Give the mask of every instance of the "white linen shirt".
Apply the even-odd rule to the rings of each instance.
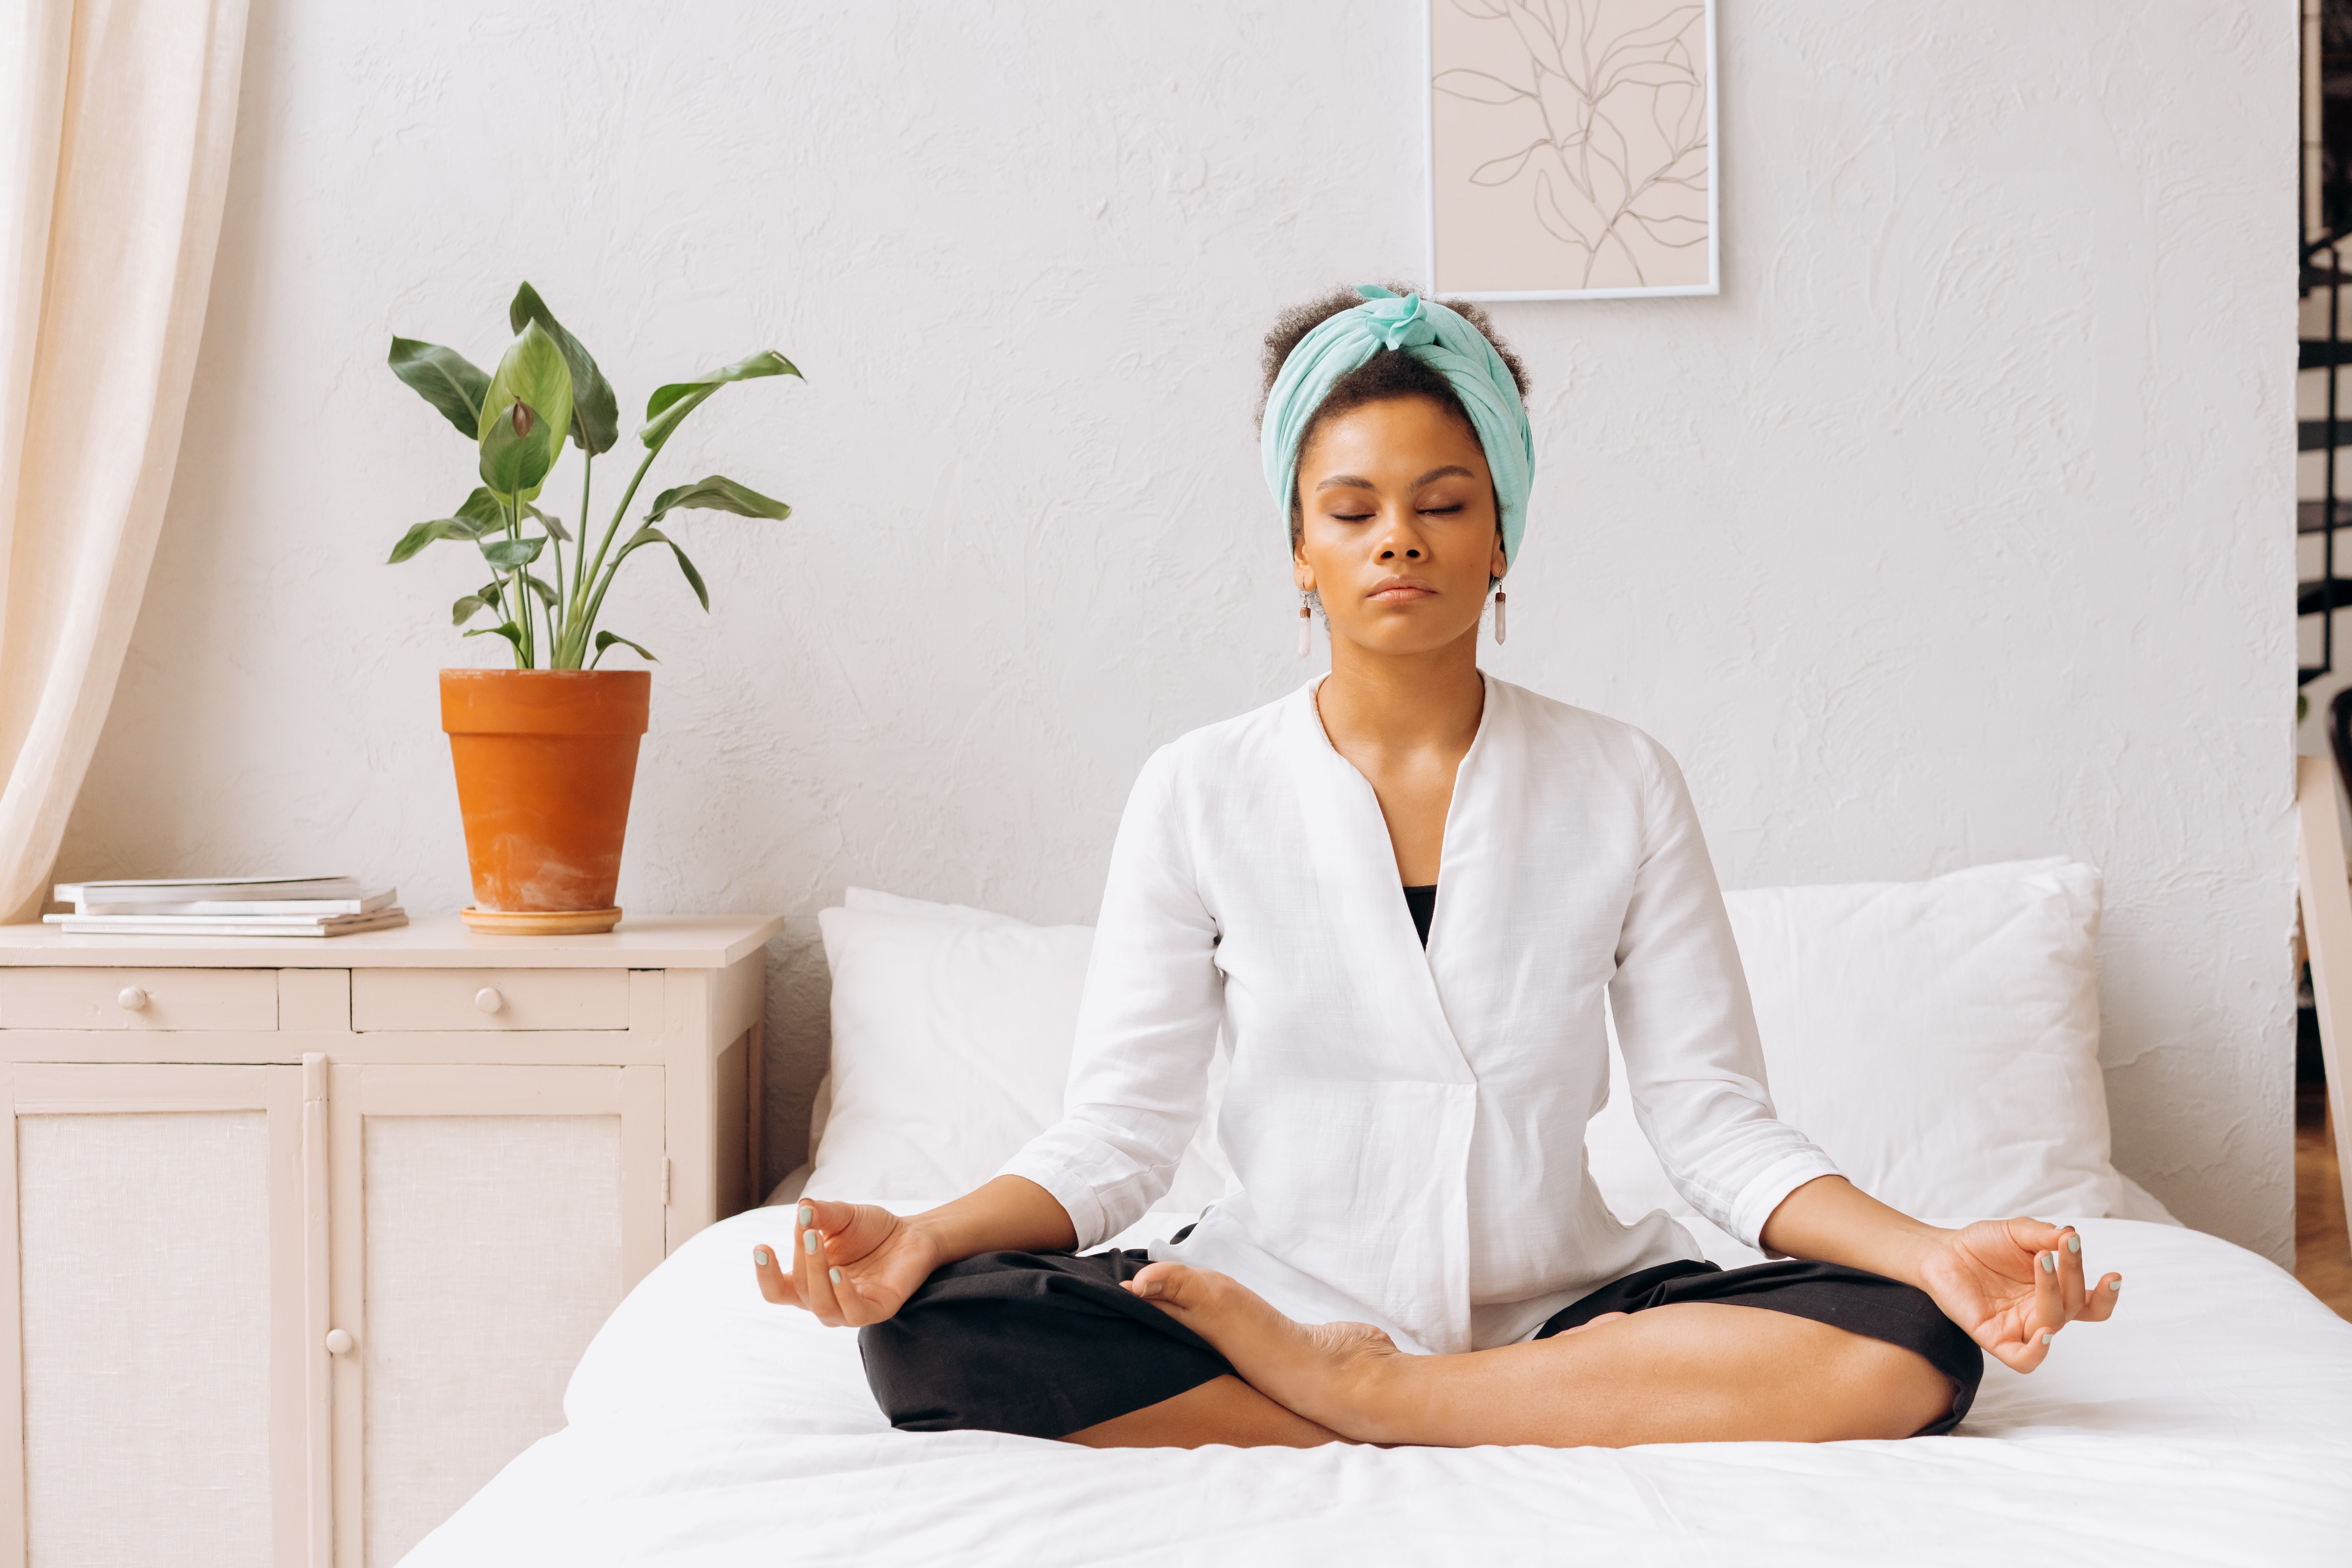
[[[1625,1226],[1609,1212],[1585,1167],[1584,1129],[1609,1092],[1603,992],[1612,1005],[1638,1120],[1675,1185],[1698,1212],[1750,1246],[1783,1196],[1835,1166],[1772,1111],[1751,1005],[1720,894],[1681,774],[1664,750],[1634,728],[1488,677],[1480,728],[1459,766],[1444,828],[1440,892],[1424,951],[1402,893],[1391,839],[1370,783],[1329,745],[1309,685],[1269,706],[1182,737],[1149,759],[1118,832],[1081,1005],[1064,1116],[1003,1168],[1045,1186],[1068,1211],[1084,1250],[1135,1223],[1166,1190],[1198,1124],[1221,1026],[1233,1055],[1218,1132],[1234,1180],[1182,1244],[1157,1244],[1152,1255],[1223,1270],[1301,1321],[1369,1321],[1414,1352],[1453,1352],[1522,1340],[1556,1311],[1623,1274],[1701,1252],[1663,1211]]]

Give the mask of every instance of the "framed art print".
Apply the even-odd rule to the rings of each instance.
[[[1429,288],[1435,296],[1477,300],[1612,298],[1719,292],[1713,0],[1428,0]]]

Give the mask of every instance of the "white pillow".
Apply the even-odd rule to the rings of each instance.
[[[1725,896],[1755,1007],[1777,1113],[1816,1142],[1863,1190],[1916,1216],[2171,1217],[2113,1169],[2102,1074],[2095,960],[2100,913],[2101,876],[2094,868],[2058,858],[1984,866],[1921,882],[1753,889]],[[1587,1132],[1591,1171],[1612,1211],[1629,1220],[1654,1208],[1687,1214],[1634,1121],[1612,1025],[1612,1099]]]
[[[968,1191],[991,1178],[1021,1146],[1060,1117],[1076,1016],[1093,934],[1090,927],[1039,927],[986,911],[852,888],[843,907],[823,910],[818,918],[832,976],[832,1071],[819,1099],[828,1104],[805,1193],[858,1199],[927,1198]],[[1223,1195],[1229,1171],[1215,1143],[1213,1103],[1221,1097],[1225,1064],[1222,1048],[1210,1070],[1211,1112],[1186,1152],[1162,1209],[1197,1209]]]
[[[971,926],[1025,926],[1022,921],[971,906],[928,901],[877,890],[853,887],[846,889],[843,905],[851,910],[896,913]]]
[[[2154,1198],[2113,1170],[2100,1070],[2095,963],[2101,882],[2096,869],[2061,859],[1986,866],[1923,882],[1757,889],[1726,895],[1761,1031],[1776,1108],[1865,1190],[1916,1215],[1944,1217],[2016,1214],[2175,1221]],[[1057,1115],[1091,929],[1036,927],[984,910],[854,889],[820,920],[834,975],[834,1074],[819,1093],[836,1109],[812,1134],[816,1165],[807,1191],[859,1197],[927,1197],[970,1189]],[[1611,1209],[1627,1220],[1654,1209],[1688,1215],[1633,1117],[1612,1024],[1612,1098],[1587,1131],[1590,1166]],[[1229,1059],[1222,1042],[1210,1072],[1209,1111],[1160,1208],[1192,1211],[1222,1196],[1230,1175],[1214,1132]]]

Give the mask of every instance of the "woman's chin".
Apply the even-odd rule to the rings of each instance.
[[[1474,645],[1478,625],[1474,622],[1465,626],[1440,626],[1405,615],[1386,617],[1368,626],[1334,629],[1334,642],[1345,640],[1362,653],[1381,658],[1413,658],[1451,650],[1466,642]]]

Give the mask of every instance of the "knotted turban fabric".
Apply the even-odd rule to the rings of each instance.
[[[1367,301],[1321,321],[1289,353],[1271,390],[1262,427],[1262,457],[1265,479],[1282,517],[1286,542],[1300,439],[1334,384],[1382,348],[1402,349],[1444,375],[1470,416],[1493,478],[1507,561],[1516,563],[1532,479],[1533,458],[1530,425],[1515,381],[1490,342],[1465,318],[1443,304],[1364,284],[1357,290]]]

